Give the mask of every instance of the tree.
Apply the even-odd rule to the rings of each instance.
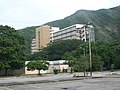
[[[85,54],[87,55],[83,55],[82,57],[82,54],[79,60],[78,58],[78,62],[76,62],[79,66],[81,71],[85,72],[84,73],[84,77],[85,76],[89,68],[89,55]]]
[[[98,56],[98,60],[99,58],[100,57],[101,58],[100,62],[101,60],[103,64],[103,68],[104,67],[108,70],[112,69],[111,68],[111,64],[115,64],[116,63],[115,67],[116,66],[118,68],[117,66],[119,65],[115,62],[119,62],[119,60],[120,52],[119,54],[120,49],[119,51],[120,46],[120,42],[118,41],[112,41],[108,43],[98,42],[97,42],[92,45],[93,47],[92,48],[92,52],[94,56],[92,57],[97,56]],[[98,63],[100,61],[96,62]]]
[[[65,60],[67,57],[67,60],[72,60],[72,64],[74,65],[72,65],[75,71],[80,72],[78,71],[83,71],[84,73],[84,77],[85,75],[86,69],[89,69],[89,52],[88,43],[84,43],[80,44],[78,48],[70,53],[67,54],[67,53],[63,56],[66,57]],[[102,61],[100,56],[97,54],[96,53],[95,49],[96,50],[94,45],[94,53],[93,51],[93,47],[92,50],[92,62],[93,70],[98,70],[102,65],[103,67],[104,62]],[[71,57],[75,59],[73,59],[69,58]]]
[[[41,50],[43,51],[35,52],[35,53],[31,55],[30,60],[48,60],[48,57],[46,56],[48,56],[46,52],[47,51]]]
[[[15,29],[8,26],[2,26],[1,24],[0,29],[0,67],[1,69],[5,69],[6,71],[5,75],[6,74],[7,76],[7,70],[10,69],[19,69],[23,67],[24,66],[25,54],[24,55],[25,45],[24,38],[19,35],[19,34]]]
[[[71,66],[71,74],[74,70],[74,67],[76,58],[71,55],[71,53],[66,52],[63,57],[66,61],[64,64],[68,64],[69,66],[70,68]]]
[[[32,70],[36,70],[34,69],[39,70],[39,76],[40,74],[40,70],[43,70],[41,69],[45,70],[49,69],[48,68],[49,63],[45,61],[38,60],[36,61],[31,61],[26,65],[28,69]]]
[[[115,65],[114,66],[114,69],[120,69],[120,41],[116,40],[114,42],[113,40],[110,44],[110,46],[112,50],[111,52],[113,57],[112,56],[113,62],[111,62],[111,66]]]
[[[82,41],[78,40],[62,40],[54,42],[53,43],[48,45],[48,47],[44,49],[46,52],[48,56],[48,60],[59,60],[63,59],[63,55],[67,52],[71,52],[76,49],[77,49],[80,43],[82,43]]]
[[[93,54],[92,57],[92,69],[95,70],[100,70],[104,64],[104,62],[102,61],[100,56],[98,55]]]

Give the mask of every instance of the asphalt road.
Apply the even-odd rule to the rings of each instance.
[[[120,71],[116,71],[118,72],[95,72],[93,74],[94,77],[103,77],[105,78],[97,78],[93,79],[89,78],[89,79],[68,80],[73,78],[73,74],[60,74],[51,76],[41,77],[28,77],[30,76],[24,77],[12,77],[4,78],[0,78],[0,90],[120,90]],[[117,76],[113,76],[111,77],[112,74],[116,74],[116,73],[119,75]],[[107,76],[105,75],[109,75],[111,76],[106,78],[103,76]],[[32,83],[26,83],[29,82],[35,82],[34,84]],[[81,76],[84,73],[78,74]],[[63,81],[66,80],[68,81]],[[46,82],[43,82],[44,81]],[[53,81],[55,82],[52,82]]]
[[[2,87],[0,87],[0,90],[120,90],[120,78],[97,78],[95,79],[91,79],[77,80],[71,81],[57,82],[41,83],[37,84],[33,84],[21,85],[17,85]]]
[[[11,83],[15,84],[13,83],[19,83],[17,84],[22,83],[32,82],[30,81],[35,82],[50,81],[63,80],[67,79],[71,79],[72,78],[74,74],[59,74],[57,75],[47,76],[43,77],[37,76],[34,77],[28,76],[14,77],[0,78],[0,86],[6,84],[13,84]],[[111,73],[115,73],[120,74],[120,71],[115,71],[117,72],[93,72],[93,77],[103,77]],[[83,73],[79,73],[78,75],[78,73],[75,75],[83,76]],[[88,75],[89,77],[89,74]]]

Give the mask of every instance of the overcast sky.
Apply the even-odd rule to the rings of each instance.
[[[78,10],[82,9],[91,10],[96,10],[104,8],[106,9],[120,5],[120,0],[0,0],[0,24],[4,25],[8,25],[15,28],[16,29],[18,29],[30,26],[34,26],[41,25],[48,22],[56,20],[61,19],[72,14]]]

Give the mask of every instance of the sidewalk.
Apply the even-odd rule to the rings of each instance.
[[[62,81],[69,80],[73,78],[73,74],[57,74],[59,75],[47,76],[44,77],[40,76],[27,76],[15,77],[1,78],[0,79],[0,86],[16,85],[18,85],[30,84],[39,83],[44,83],[51,82]]]
[[[83,73],[76,73],[80,75],[80,77],[74,77],[73,78],[74,74],[67,74],[69,73],[65,74],[61,74],[50,76],[40,77],[42,76],[28,76],[14,77],[0,78],[0,86],[4,86],[17,85],[31,84],[40,83],[56,82],[60,81],[64,81],[79,80],[84,79],[97,78],[104,77],[108,75],[112,75],[112,73],[115,73],[120,74],[120,70],[119,72],[93,72],[93,76],[91,77],[89,77],[89,73],[87,77],[83,77]]]

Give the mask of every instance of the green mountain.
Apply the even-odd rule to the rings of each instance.
[[[31,51],[31,43],[33,38],[35,38],[35,29],[39,26],[34,26],[30,27],[27,27],[23,29],[18,30],[18,31],[20,34],[21,35],[25,38],[26,43],[27,47],[25,48],[27,48],[26,53],[30,54],[31,53],[30,49]]]
[[[73,14],[69,16],[64,18],[64,19],[54,21],[46,23],[47,25],[60,27],[61,29],[74,24],[84,24],[88,22],[92,22],[93,26],[94,24],[95,30],[95,35],[96,41],[109,41],[117,39],[120,39],[120,6],[118,6],[113,8],[107,9],[102,9],[94,11],[90,10],[79,10]],[[30,48],[30,46],[32,38],[35,38],[35,28],[39,26],[35,26],[33,27],[29,27],[19,30],[19,32],[25,37],[28,47],[28,51]]]

